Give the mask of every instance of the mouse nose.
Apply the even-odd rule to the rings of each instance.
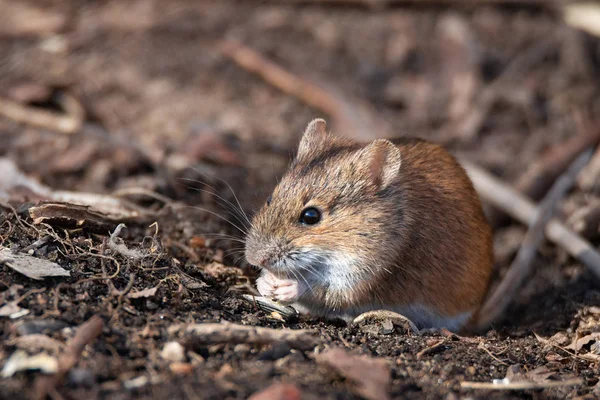
[[[269,265],[271,261],[271,255],[264,251],[257,250],[253,249],[246,249],[246,258],[249,263],[255,266],[263,268]]]
[[[271,264],[272,258],[272,256],[268,254],[259,254],[257,258],[258,263],[258,267],[259,266],[263,268],[267,267]]]

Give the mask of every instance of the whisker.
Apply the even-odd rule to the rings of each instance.
[[[216,179],[217,179],[226,185],[232,193],[241,213],[244,217],[250,226],[253,224],[251,222],[244,211],[238,198],[230,184],[225,180],[221,178],[217,177]],[[192,167],[192,169],[201,175],[207,176],[196,168]]]
[[[245,244],[245,240],[238,237],[226,234],[212,233],[202,233],[197,235],[205,237],[209,239],[214,238],[234,241],[240,243]]]
[[[204,208],[196,206],[188,206],[205,212],[206,212],[221,219],[225,221],[231,225],[235,228],[239,230],[242,234],[247,235],[248,235],[248,232],[232,222],[226,218],[220,215],[219,214]]]
[[[241,223],[245,228],[249,228],[252,225],[243,211],[244,210],[239,209],[232,203],[214,191],[210,191],[205,189],[197,188],[192,186],[188,186],[189,189],[199,192],[207,193],[215,196],[218,200],[217,203],[226,209],[230,206],[233,213],[233,215],[239,223]],[[186,180],[198,183],[203,183],[203,182],[186,178],[179,178],[183,180]]]

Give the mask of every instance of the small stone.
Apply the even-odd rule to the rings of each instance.
[[[381,333],[384,334],[390,334],[394,332],[394,327],[393,323],[390,319],[386,319],[381,322],[381,329],[382,327]]]
[[[476,373],[476,368],[472,366],[470,366],[467,369],[467,371],[470,375],[474,376]]]
[[[235,345],[233,349],[234,353],[238,353],[245,354],[249,353],[251,349],[251,346],[247,344],[243,343],[241,343],[236,345]]]
[[[165,344],[161,353],[161,357],[167,361],[176,362],[181,362],[185,361],[185,349],[180,343],[172,341],[174,342],[169,342]]]

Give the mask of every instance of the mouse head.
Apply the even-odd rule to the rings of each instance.
[[[382,139],[366,144],[350,141],[327,133],[325,121],[317,118],[309,124],[301,140],[295,160],[269,198],[253,219],[251,228],[246,240],[246,257],[250,264],[263,268],[283,277],[301,277],[314,285],[321,285],[342,290],[353,286],[353,281],[359,280],[369,273],[377,273],[377,260],[393,256],[389,245],[399,233],[398,228],[401,224],[397,194],[400,189],[393,183],[399,178],[401,163],[401,152],[392,142]]]

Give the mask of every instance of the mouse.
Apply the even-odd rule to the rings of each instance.
[[[255,286],[262,296],[295,308],[299,313],[317,317],[350,321],[362,313],[378,310],[386,310],[402,314],[421,329],[448,329],[457,332],[473,319],[486,294],[493,266],[492,230],[486,219],[480,200],[468,175],[455,158],[441,146],[419,138],[378,139],[365,143],[330,133],[324,119],[315,119],[309,123],[302,136],[294,160],[262,207],[254,215],[244,244],[247,262],[261,270]]]

